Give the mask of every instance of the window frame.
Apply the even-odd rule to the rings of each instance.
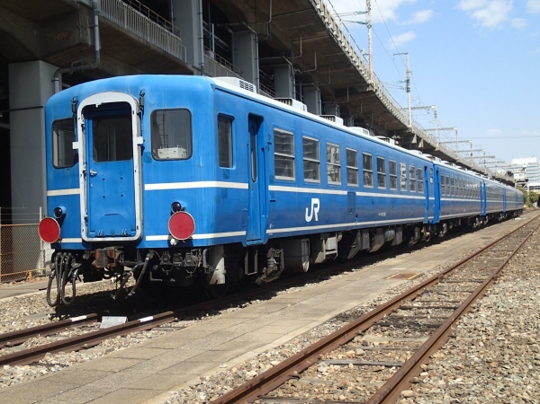
[[[362,159],[363,181],[363,186],[367,188],[374,188],[373,167],[373,156],[371,153],[363,152],[362,155]],[[365,167],[367,166],[366,162],[369,162],[369,167]]]
[[[304,180],[311,183],[321,183],[321,175],[320,152],[320,143],[319,139],[309,136],[303,135],[302,139],[302,143]],[[314,146],[315,144],[316,156],[314,157],[308,157],[306,154],[306,141],[313,142]],[[316,170],[316,178],[307,178],[307,173],[306,166],[311,164]]]
[[[234,138],[233,127],[234,117],[228,114],[218,113],[217,118],[217,122],[218,164],[219,168],[229,169],[234,168]],[[224,127],[221,125],[228,124],[225,129],[229,129],[225,134],[223,131]]]
[[[59,169],[74,167],[77,162],[78,158],[77,150],[73,149],[73,143],[76,142],[76,131],[74,119],[71,116],[70,118],[60,119],[54,121],[51,126],[52,142],[52,164],[54,168]]]
[[[409,188],[410,192],[416,192],[416,170],[414,165],[409,165]]]
[[[377,188],[380,189],[386,189],[387,187],[386,174],[386,160],[384,157],[378,156],[376,157],[377,163]]]
[[[389,160],[389,165],[390,189],[393,190],[397,190],[398,188],[398,183],[397,166],[397,162],[394,160]]]
[[[279,128],[274,128],[273,134],[274,136],[274,170],[275,178],[279,180],[292,181],[296,181],[296,163],[294,139],[294,132]],[[276,157],[280,158],[284,161],[288,161],[291,163],[290,170],[293,175],[277,175],[277,168],[278,166]],[[281,136],[290,138],[290,142],[287,143],[290,147],[289,153],[282,151],[276,151],[277,140],[276,137],[277,133]]]
[[[151,128],[151,149],[154,160],[159,161],[182,161],[189,160],[193,154],[193,118],[192,111],[187,108],[160,108],[152,111],[150,116]],[[182,139],[185,143],[174,146],[174,143],[168,144],[168,137],[173,135],[166,134],[166,129],[162,129],[157,119],[157,114],[162,113],[165,115],[169,112],[176,112],[187,113],[189,124],[188,132],[183,134],[179,133],[173,141]],[[181,118],[182,125],[178,125],[176,121],[172,122],[168,122],[173,129],[180,127],[185,128],[185,118]],[[165,149],[169,150],[167,153],[172,153],[171,157],[167,157],[165,150],[162,154],[165,156],[160,157],[159,149]],[[159,140],[160,145],[164,144],[168,147],[159,147],[155,144]],[[159,130],[156,136],[155,130]],[[167,119],[166,115],[163,121]],[[173,156],[176,152],[177,156]],[[164,126],[164,121],[161,125]]]
[[[407,192],[409,188],[408,187],[407,180],[408,176],[407,169],[407,164],[402,162],[400,162],[400,190],[404,192]]]
[[[326,144],[327,180],[329,185],[342,185],[341,174],[341,150],[340,145],[332,142],[327,142]],[[337,161],[332,151],[332,149],[337,150]],[[337,171],[337,180],[332,178],[332,174],[335,174]]]
[[[421,167],[417,167],[416,171],[417,181],[417,192],[423,194],[424,192],[424,169]]]
[[[357,187],[359,186],[359,178],[358,155],[358,151],[354,149],[350,148],[346,148],[346,158],[347,180],[347,185]],[[349,181],[349,178],[351,178],[351,174],[354,182]],[[351,161],[354,165],[349,164]]]

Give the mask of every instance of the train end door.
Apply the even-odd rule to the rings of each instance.
[[[78,108],[77,115],[78,147],[80,160],[81,224],[82,234],[84,241],[127,241],[140,239],[142,233],[141,190],[141,164],[139,148],[143,141],[140,135],[139,108],[137,100],[128,94],[107,92],[94,95],[82,101]]]

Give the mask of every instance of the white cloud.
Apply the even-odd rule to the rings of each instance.
[[[461,0],[457,7],[459,9],[467,11],[477,9],[483,7],[484,7],[487,2],[487,0]]]
[[[509,17],[509,13],[512,12],[514,0],[461,0],[457,8],[465,11],[482,26],[493,29],[500,28],[503,22],[507,21]],[[531,0],[537,2],[540,0]]]
[[[425,22],[431,19],[434,13],[433,10],[422,10],[415,13],[412,20],[407,22],[409,23],[414,24],[420,24]]]
[[[409,32],[404,33],[397,36],[395,36],[389,41],[388,46],[392,48],[399,49],[403,44],[415,39],[416,35],[414,32],[409,31]]]
[[[396,13],[399,7],[404,4],[412,4],[416,2],[416,0],[387,0],[383,1],[372,2],[372,20],[374,23],[379,22],[392,20],[397,22],[399,19]]]
[[[535,14],[540,13],[540,0],[528,0],[527,3],[527,9],[528,13]]]
[[[527,27],[527,23],[525,19],[521,18],[515,18],[511,20],[511,24],[514,28],[522,30],[526,28]]]

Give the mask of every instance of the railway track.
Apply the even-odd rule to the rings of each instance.
[[[55,337],[53,342],[27,348],[5,354],[0,354],[0,366],[8,365],[13,366],[30,364],[40,360],[47,354],[52,354],[60,352],[70,352],[90,348],[99,344],[106,339],[122,335],[127,335],[133,332],[149,330],[174,321],[210,311],[214,311],[218,308],[238,306],[249,300],[265,298],[261,292],[271,295],[277,291],[292,287],[305,285],[318,279],[334,275],[355,267],[355,262],[347,261],[342,264],[322,267],[315,271],[288,279],[282,279],[267,285],[263,288],[249,289],[240,293],[229,295],[222,298],[209,301],[201,301],[193,304],[147,316],[105,329],[96,329],[99,324],[92,330],[81,330],[76,336],[66,337]],[[49,323],[26,329],[0,334],[0,348],[9,348],[22,344],[32,338],[51,336],[67,331],[71,328],[87,326],[93,323],[101,323],[103,315],[92,313]],[[395,251],[385,251],[363,260],[362,265],[368,265],[400,253]]]
[[[195,315],[202,312],[215,311],[217,307],[234,307],[252,299],[262,299],[261,290],[270,294],[289,287],[301,285],[312,282],[318,278],[328,277],[355,267],[357,263],[349,261],[342,264],[324,268],[296,278],[280,280],[268,285],[263,289],[258,288],[212,301],[205,301],[148,316],[104,329],[87,330],[72,337],[62,337],[52,342],[6,354],[0,355],[0,366],[9,365],[26,365],[40,360],[47,354],[76,351],[82,349],[90,348],[99,344],[106,339],[139,331],[149,330],[174,321]],[[80,316],[27,329],[0,334],[0,347],[12,347],[34,337],[42,337],[60,333],[72,327],[80,327],[101,321],[101,315],[94,313],[93,314]],[[388,251],[362,260],[362,266],[399,254],[399,251]]]
[[[536,214],[533,219],[449,268],[380,306],[319,341],[212,402],[218,404],[245,402],[269,403],[290,402],[315,402],[318,398],[316,385],[339,385],[340,380],[348,377],[363,389],[354,391],[354,397],[345,394],[339,397],[339,402],[360,402],[373,403],[394,402],[403,390],[407,389],[413,377],[422,371],[422,367],[433,353],[446,342],[460,317],[468,311],[473,303],[483,296],[509,261],[540,225],[540,218]]]

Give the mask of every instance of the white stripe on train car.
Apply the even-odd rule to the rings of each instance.
[[[248,233],[245,231],[239,231],[235,232],[212,233],[202,234],[195,234],[190,238],[197,240],[211,238],[216,238],[233,237],[244,236]],[[166,241],[170,239],[170,235],[150,235],[145,237],[145,241]]]
[[[308,226],[285,228],[275,228],[267,229],[266,232],[269,235],[289,232],[293,232],[311,230],[327,230],[337,228],[349,227],[353,228],[360,228],[360,226],[378,225],[382,225],[398,223],[415,222],[422,222],[425,218],[423,217],[402,219],[390,220],[373,221],[359,222],[341,223],[328,225],[312,226]]]
[[[82,238],[61,238],[60,241],[60,243],[82,243]]]
[[[209,188],[218,188],[239,189],[248,190],[248,183],[243,183],[220,181],[196,181],[194,182],[185,182],[163,183],[145,184],[145,191],[163,190],[182,189]]]
[[[290,186],[279,186],[271,185],[269,187],[269,191],[273,191],[295,193],[325,194],[334,195],[347,195],[349,191],[343,190],[334,190],[318,188],[298,188]],[[388,193],[380,193],[360,191],[351,191],[349,192],[354,192],[356,196],[373,197],[390,198],[409,199],[413,199],[424,200],[426,196],[420,195],[408,195]]]
[[[79,188],[73,188],[72,189],[68,189],[48,190],[47,192],[47,196],[58,196],[73,195],[77,195],[81,194]]]

